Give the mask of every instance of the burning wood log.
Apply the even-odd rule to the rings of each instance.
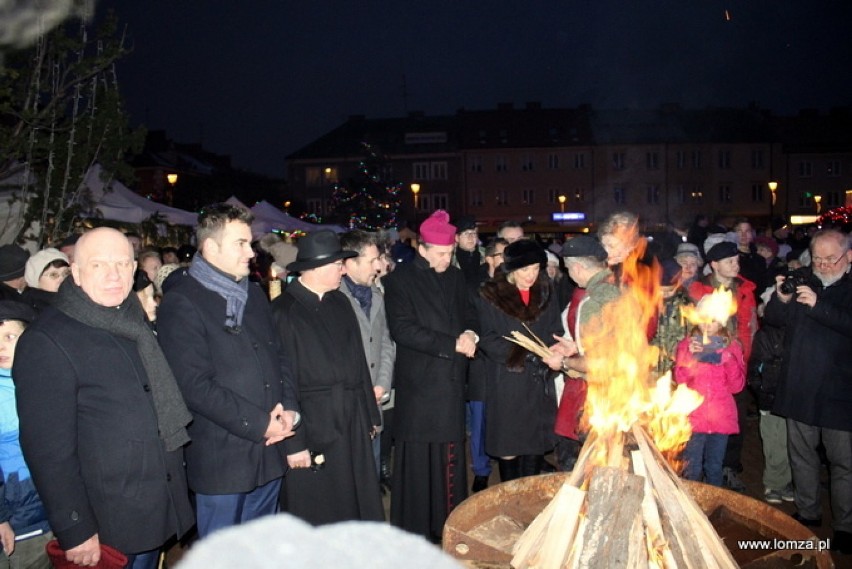
[[[515,545],[512,565],[515,569],[610,568],[732,568],[738,566],[705,515],[684,488],[679,478],[655,447],[649,434],[638,424],[621,436],[621,444],[606,445],[593,433],[583,447],[572,475],[545,509],[529,526]],[[629,458],[623,461],[615,458],[613,448],[628,449]],[[594,460],[600,460],[616,466],[594,466]],[[588,487],[588,493],[577,488]]]
[[[641,511],[641,505],[644,494],[644,481],[642,477],[631,474],[619,467],[601,467],[595,469],[590,481],[588,496],[588,523],[584,537],[585,544],[580,559],[580,566],[599,569],[628,567],[630,559],[635,563],[640,556],[636,550],[640,544],[636,531],[613,531],[614,528],[633,528]],[[644,539],[640,546],[644,549]]]

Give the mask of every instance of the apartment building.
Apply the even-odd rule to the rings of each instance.
[[[459,110],[455,115],[430,117],[418,112],[402,118],[370,119],[358,115],[286,158],[292,200],[309,212],[328,215],[332,184],[351,175],[363,156],[362,142],[379,149],[387,158],[386,175],[401,183],[404,190],[402,218],[412,221],[439,207],[456,214],[471,214],[490,227],[508,219],[569,230],[596,225],[612,212],[625,209],[638,213],[648,228],[668,224],[685,227],[700,213],[728,219],[745,216],[765,225],[772,215],[778,223],[791,215],[814,214],[817,209],[841,205],[852,186],[852,108],[824,114],[806,110],[792,117],[778,117],[758,108],[686,110],[675,104],[648,110],[605,110],[582,106],[570,109],[547,109],[535,102],[519,107],[505,103],[492,110]]]

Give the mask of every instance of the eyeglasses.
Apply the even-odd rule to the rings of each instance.
[[[841,255],[837,257],[828,257],[824,258],[818,257],[812,257],[812,265],[820,265],[830,267],[834,267],[845,257]]]

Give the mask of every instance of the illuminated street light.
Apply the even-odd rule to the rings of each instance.
[[[410,186],[412,192],[414,197],[414,208],[416,212],[418,209],[418,195],[420,191],[420,184],[416,183],[412,183]]]
[[[822,196],[820,195],[814,195],[813,198],[814,201],[816,206],[816,211],[817,215],[819,215],[821,211],[821,202]]]
[[[771,193],[770,212],[770,229],[773,223],[774,213],[774,208],[776,201],[776,191],[778,187],[778,181],[768,181],[768,187]]]
[[[178,174],[174,173],[170,173],[165,176],[169,184],[168,201],[168,206],[173,206],[174,190],[176,184],[178,179]]]
[[[564,213],[565,209],[565,204],[567,200],[566,196],[564,195],[559,195],[558,198],[559,204],[560,202],[560,207],[561,213]]]

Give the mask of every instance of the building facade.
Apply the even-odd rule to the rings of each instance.
[[[395,119],[368,119],[359,115],[286,158],[291,200],[307,212],[328,216],[332,186],[352,175],[363,156],[359,146],[365,142],[379,148],[386,157],[385,174],[405,187],[402,217],[412,224],[440,207],[456,215],[471,214],[488,227],[510,220],[568,230],[595,226],[613,212],[626,209],[639,214],[646,227],[686,227],[700,213],[720,219],[747,217],[764,226],[772,216],[777,226],[793,215],[815,214],[816,210],[843,204],[852,181],[852,109],[836,110],[827,115],[805,110],[794,117],[778,117],[757,108],[687,110],[672,104],[652,110],[599,110],[586,106],[570,109],[543,109],[539,103],[527,103],[522,109],[506,103],[487,111],[460,110],[453,116],[428,117],[419,112]]]

